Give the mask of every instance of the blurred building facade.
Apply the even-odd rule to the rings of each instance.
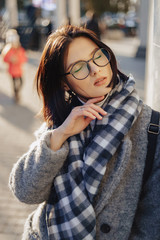
[[[139,25],[138,34],[140,41],[140,45],[137,51],[136,56],[137,57],[145,57],[146,55],[147,38],[148,34],[148,28],[149,20],[148,16],[149,10],[149,1],[151,0],[139,0],[138,5],[138,12],[137,10],[139,17],[140,21]]]
[[[7,0],[5,0],[5,8],[6,6],[8,16],[9,22],[8,21],[9,28],[13,28],[18,26],[18,11],[17,0],[11,0],[13,1]]]
[[[56,6],[54,7],[56,10],[56,17],[55,21],[56,27],[57,27],[64,24],[64,23],[69,22],[75,25],[79,25],[80,23],[80,0],[44,0],[23,0],[23,5],[25,6],[30,5],[34,6],[38,8],[42,8],[49,11],[53,10],[53,6]],[[18,5],[17,0],[13,0],[11,1],[9,0],[5,0],[5,8],[8,15],[9,22],[9,26],[10,28],[15,27],[18,25]]]
[[[67,23],[75,25],[79,25],[80,23],[80,0],[56,0],[57,11],[56,12],[56,28],[62,25]]]
[[[150,0],[149,3],[149,21],[148,42],[147,46],[146,67],[146,72],[145,93],[145,102],[153,108],[159,111],[160,111],[160,96],[159,92],[160,86],[160,78],[159,80],[160,70],[159,66],[160,58],[160,13],[159,15],[160,9],[160,0]]]

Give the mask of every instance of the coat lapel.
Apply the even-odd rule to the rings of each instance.
[[[102,180],[101,185],[97,194],[95,198],[95,211],[97,215],[100,213],[100,212],[108,202],[112,195],[114,191],[123,177],[123,175],[128,165],[128,161],[130,158],[132,148],[132,144],[129,138],[127,136],[123,141],[118,150],[118,155],[116,151],[116,153],[109,162],[107,167],[106,172]]]

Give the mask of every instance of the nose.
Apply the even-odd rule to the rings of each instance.
[[[100,70],[100,66],[99,68],[93,61],[89,63],[90,72],[90,76],[92,76],[96,75],[96,72],[97,74]]]

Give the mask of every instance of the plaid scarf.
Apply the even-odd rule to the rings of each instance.
[[[64,240],[78,240],[80,239],[91,240],[95,239],[96,233],[96,221],[95,212],[93,206],[94,198],[106,170],[108,162],[114,154],[124,137],[128,132],[137,118],[142,108],[142,102],[139,98],[134,87],[135,83],[133,77],[130,76],[128,80],[125,82],[120,81],[116,89],[113,93],[108,103],[105,102],[103,106],[104,110],[108,113],[102,120],[97,120],[93,132],[89,126],[79,134],[73,136],[68,139],[70,151],[68,156],[60,172],[54,179],[50,197],[46,209],[46,215],[49,239]]]

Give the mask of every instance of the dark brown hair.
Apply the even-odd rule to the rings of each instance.
[[[76,38],[82,36],[91,39],[97,46],[101,48],[105,48],[110,54],[111,58],[110,64],[113,72],[113,76],[112,80],[114,86],[117,80],[117,74],[121,74],[123,78],[127,77],[117,69],[117,63],[114,54],[110,48],[98,39],[93,32],[85,28],[81,27],[77,27],[70,25],[66,26],[62,27],[57,30],[49,36],[47,42],[43,51],[39,66],[37,72],[36,77],[36,81],[37,91],[40,96],[42,96],[43,102],[42,112],[44,119],[49,127],[53,126],[53,122],[57,126],[61,125],[66,118],[69,114],[73,106],[73,101],[75,101],[75,97],[73,97],[72,101],[66,101],[65,96],[65,92],[63,87],[64,75],[65,69],[64,68],[65,54],[67,50],[70,43]]]

